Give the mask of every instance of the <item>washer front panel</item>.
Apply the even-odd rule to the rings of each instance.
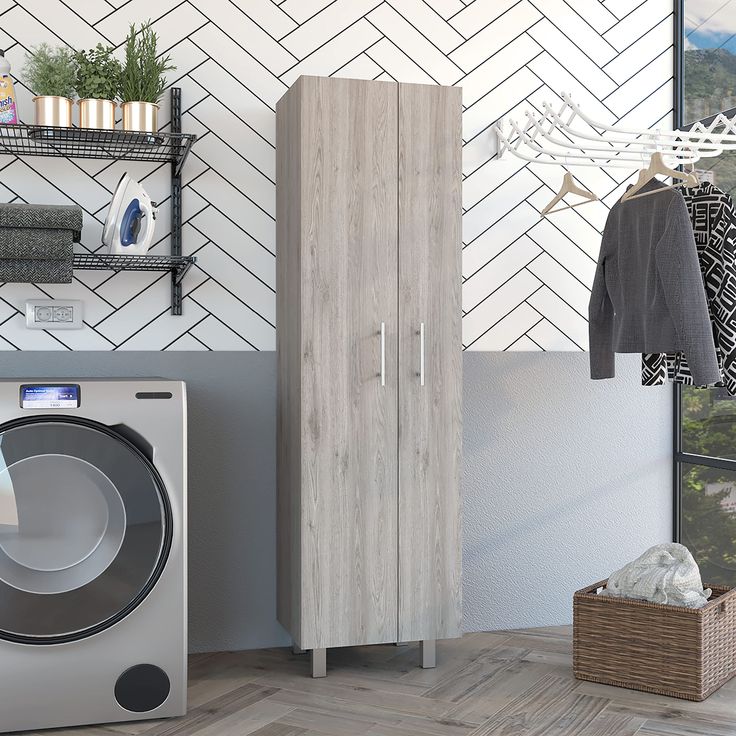
[[[76,640],[100,631],[124,617],[148,594],[161,572],[171,543],[171,512],[163,482],[152,464],[132,443],[104,425],[88,420],[53,415],[16,420],[0,426],[0,638],[39,644]]]

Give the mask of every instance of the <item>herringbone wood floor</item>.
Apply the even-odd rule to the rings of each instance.
[[[432,671],[417,668],[418,646],[377,646],[329,651],[329,676],[321,681],[308,678],[309,659],[282,649],[192,656],[190,668],[190,710],[187,717],[175,720],[42,732],[67,736],[191,736],[356,736],[736,736],[736,679],[703,703],[692,703],[574,680],[571,668],[571,631],[569,627],[469,634],[460,640],[438,643],[438,667]]]

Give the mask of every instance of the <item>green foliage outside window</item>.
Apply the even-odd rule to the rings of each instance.
[[[682,465],[682,542],[690,548],[699,564],[704,583],[736,586],[736,512],[727,507],[733,498],[730,486],[736,487],[736,472],[699,465]],[[686,453],[730,459],[736,458],[736,399],[729,397],[723,389],[698,389],[682,387],[683,448]]]

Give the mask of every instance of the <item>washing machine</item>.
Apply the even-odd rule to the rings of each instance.
[[[186,712],[187,595],[186,578],[186,396],[184,382],[168,380],[4,380],[0,380],[0,732],[40,729],[180,716]]]

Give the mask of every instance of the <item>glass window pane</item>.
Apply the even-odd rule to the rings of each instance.
[[[720,112],[736,107],[736,0],[685,0],[684,98],[683,121],[690,123]]]
[[[736,586],[736,472],[696,465],[683,464],[681,468],[682,488],[682,543],[690,549],[699,565],[704,584]]]
[[[700,181],[708,181],[731,196],[736,199],[736,151],[727,151],[715,157],[703,157],[697,162],[696,167]]]
[[[682,450],[687,453],[736,460],[736,397],[731,397],[725,389],[700,389],[689,386],[682,386]]]

